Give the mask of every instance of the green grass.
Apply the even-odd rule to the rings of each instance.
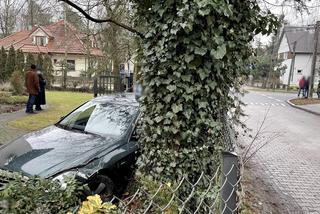
[[[25,117],[9,122],[8,125],[12,127],[29,131],[39,130],[40,129],[56,123],[59,119],[84,102],[93,98],[93,94],[85,93],[67,92],[48,91],[46,94],[46,100],[48,109],[37,114],[33,115],[26,115]]]

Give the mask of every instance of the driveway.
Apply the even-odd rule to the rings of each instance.
[[[18,137],[23,135],[23,134],[27,133],[26,131],[19,129],[13,128],[7,125],[8,122],[12,120],[15,120],[22,117],[26,116],[24,110],[21,110],[16,112],[10,113],[4,113],[0,114],[0,146],[3,144],[5,144]]]
[[[256,142],[260,145],[270,140],[270,138],[275,138],[259,150],[256,154],[250,161],[256,165],[257,170],[260,170],[261,174],[268,182],[270,181],[275,189],[279,190],[280,194],[288,200],[287,207],[288,213],[320,213],[320,121],[320,117],[289,106],[286,102],[287,99],[295,97],[297,95],[287,93],[257,92],[251,91],[243,97],[242,101],[248,105],[244,109],[247,116],[243,118],[247,126],[252,129],[254,134],[266,116],[266,119],[263,126],[263,137],[261,142]]]

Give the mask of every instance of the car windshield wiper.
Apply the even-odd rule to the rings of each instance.
[[[66,130],[70,130],[86,134],[88,134],[96,136],[101,136],[99,135],[98,134],[86,131],[80,128],[74,127],[70,127],[70,126],[57,123],[58,124],[54,124],[57,126],[61,128]]]
[[[54,125],[56,125],[56,126],[66,130],[69,130],[71,128],[67,125],[65,125],[58,123]]]
[[[72,130],[77,131],[82,133],[87,134],[98,136],[100,135],[90,132],[86,131],[80,128],[75,127],[71,127],[70,130]]]

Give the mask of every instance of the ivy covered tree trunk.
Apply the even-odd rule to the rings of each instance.
[[[270,33],[277,23],[275,17],[270,14],[262,14],[255,1],[171,0],[158,0],[148,1],[136,1],[138,14],[146,32],[145,36],[142,40],[142,80],[145,94],[141,97],[144,125],[143,131],[144,135],[142,142],[143,153],[139,161],[139,172],[154,180],[166,182],[172,181],[177,182],[186,175],[191,181],[195,181],[203,171],[207,176],[213,176],[219,161],[220,150],[224,148],[223,133],[222,128],[225,122],[223,115],[227,112],[233,113],[237,108],[235,104],[231,89],[236,90],[241,76],[246,74],[247,61],[251,53],[249,44],[255,34],[262,32],[263,34]]]

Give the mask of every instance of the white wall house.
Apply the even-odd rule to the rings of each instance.
[[[278,50],[278,58],[284,60],[283,63],[287,67],[284,73],[280,78],[280,83],[284,85],[288,85],[288,80],[291,86],[298,86],[298,82],[303,76],[307,78],[311,75],[312,58],[314,39],[314,30],[305,28],[297,27],[285,26],[282,31],[280,38],[280,44]],[[294,47],[295,42],[295,60],[294,64],[291,78],[289,80],[289,76],[291,65],[293,62],[294,53],[293,55]],[[318,81],[318,72],[316,71],[315,79],[315,83],[319,82]],[[318,68],[320,64],[318,62],[315,68]]]

